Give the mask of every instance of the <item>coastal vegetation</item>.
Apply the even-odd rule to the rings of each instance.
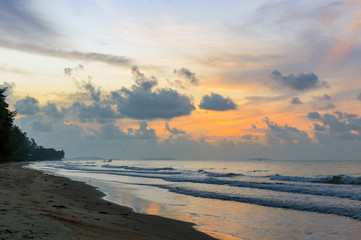
[[[21,131],[19,127],[14,124],[14,119],[16,115],[16,111],[10,111],[8,103],[6,101],[6,92],[7,88],[0,88],[0,162],[8,161],[13,160],[56,160],[64,158],[64,150],[58,151],[51,148],[46,148],[37,145],[37,144],[33,138],[29,139],[27,136],[26,132]]]

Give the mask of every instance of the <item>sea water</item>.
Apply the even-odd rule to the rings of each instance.
[[[197,229],[218,238],[227,240],[240,239],[361,239],[361,161],[276,161],[272,160],[222,161],[180,161],[176,160],[162,161],[151,160],[133,161],[115,160],[109,162],[86,160],[64,160],[61,161],[38,162],[31,164],[32,168],[82,181],[95,186],[107,194],[107,200],[132,208],[137,212],[162,216],[195,223]]]

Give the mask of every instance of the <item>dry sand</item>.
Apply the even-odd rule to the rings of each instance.
[[[195,230],[190,223],[183,222],[156,216],[134,213],[131,209],[108,202],[102,199],[104,195],[93,187],[80,182],[76,182],[66,178],[53,176],[32,170],[23,168],[21,163],[6,163],[0,165],[0,239],[50,239],[54,240],[75,239],[124,239],[128,240],[139,239],[149,239],[153,240],[164,239],[180,239],[210,240],[214,238]]]

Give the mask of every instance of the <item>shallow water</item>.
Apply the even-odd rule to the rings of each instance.
[[[195,223],[198,229],[222,239],[358,239],[361,234],[361,162],[351,161],[242,161],[235,162],[215,161],[115,161],[108,163],[100,161],[65,161],[58,162],[47,162],[33,163],[32,167],[54,174],[65,176],[97,186],[102,191],[108,194],[107,199],[132,208],[137,212],[159,215]]]

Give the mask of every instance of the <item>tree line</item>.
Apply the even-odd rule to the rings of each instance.
[[[38,146],[33,138],[29,139],[24,131],[23,133],[20,128],[14,124],[14,119],[16,115],[16,111],[10,111],[8,103],[6,101],[6,92],[7,88],[0,88],[0,162],[15,160],[59,160],[64,158],[64,150],[58,151],[52,148],[45,148],[41,146]]]

